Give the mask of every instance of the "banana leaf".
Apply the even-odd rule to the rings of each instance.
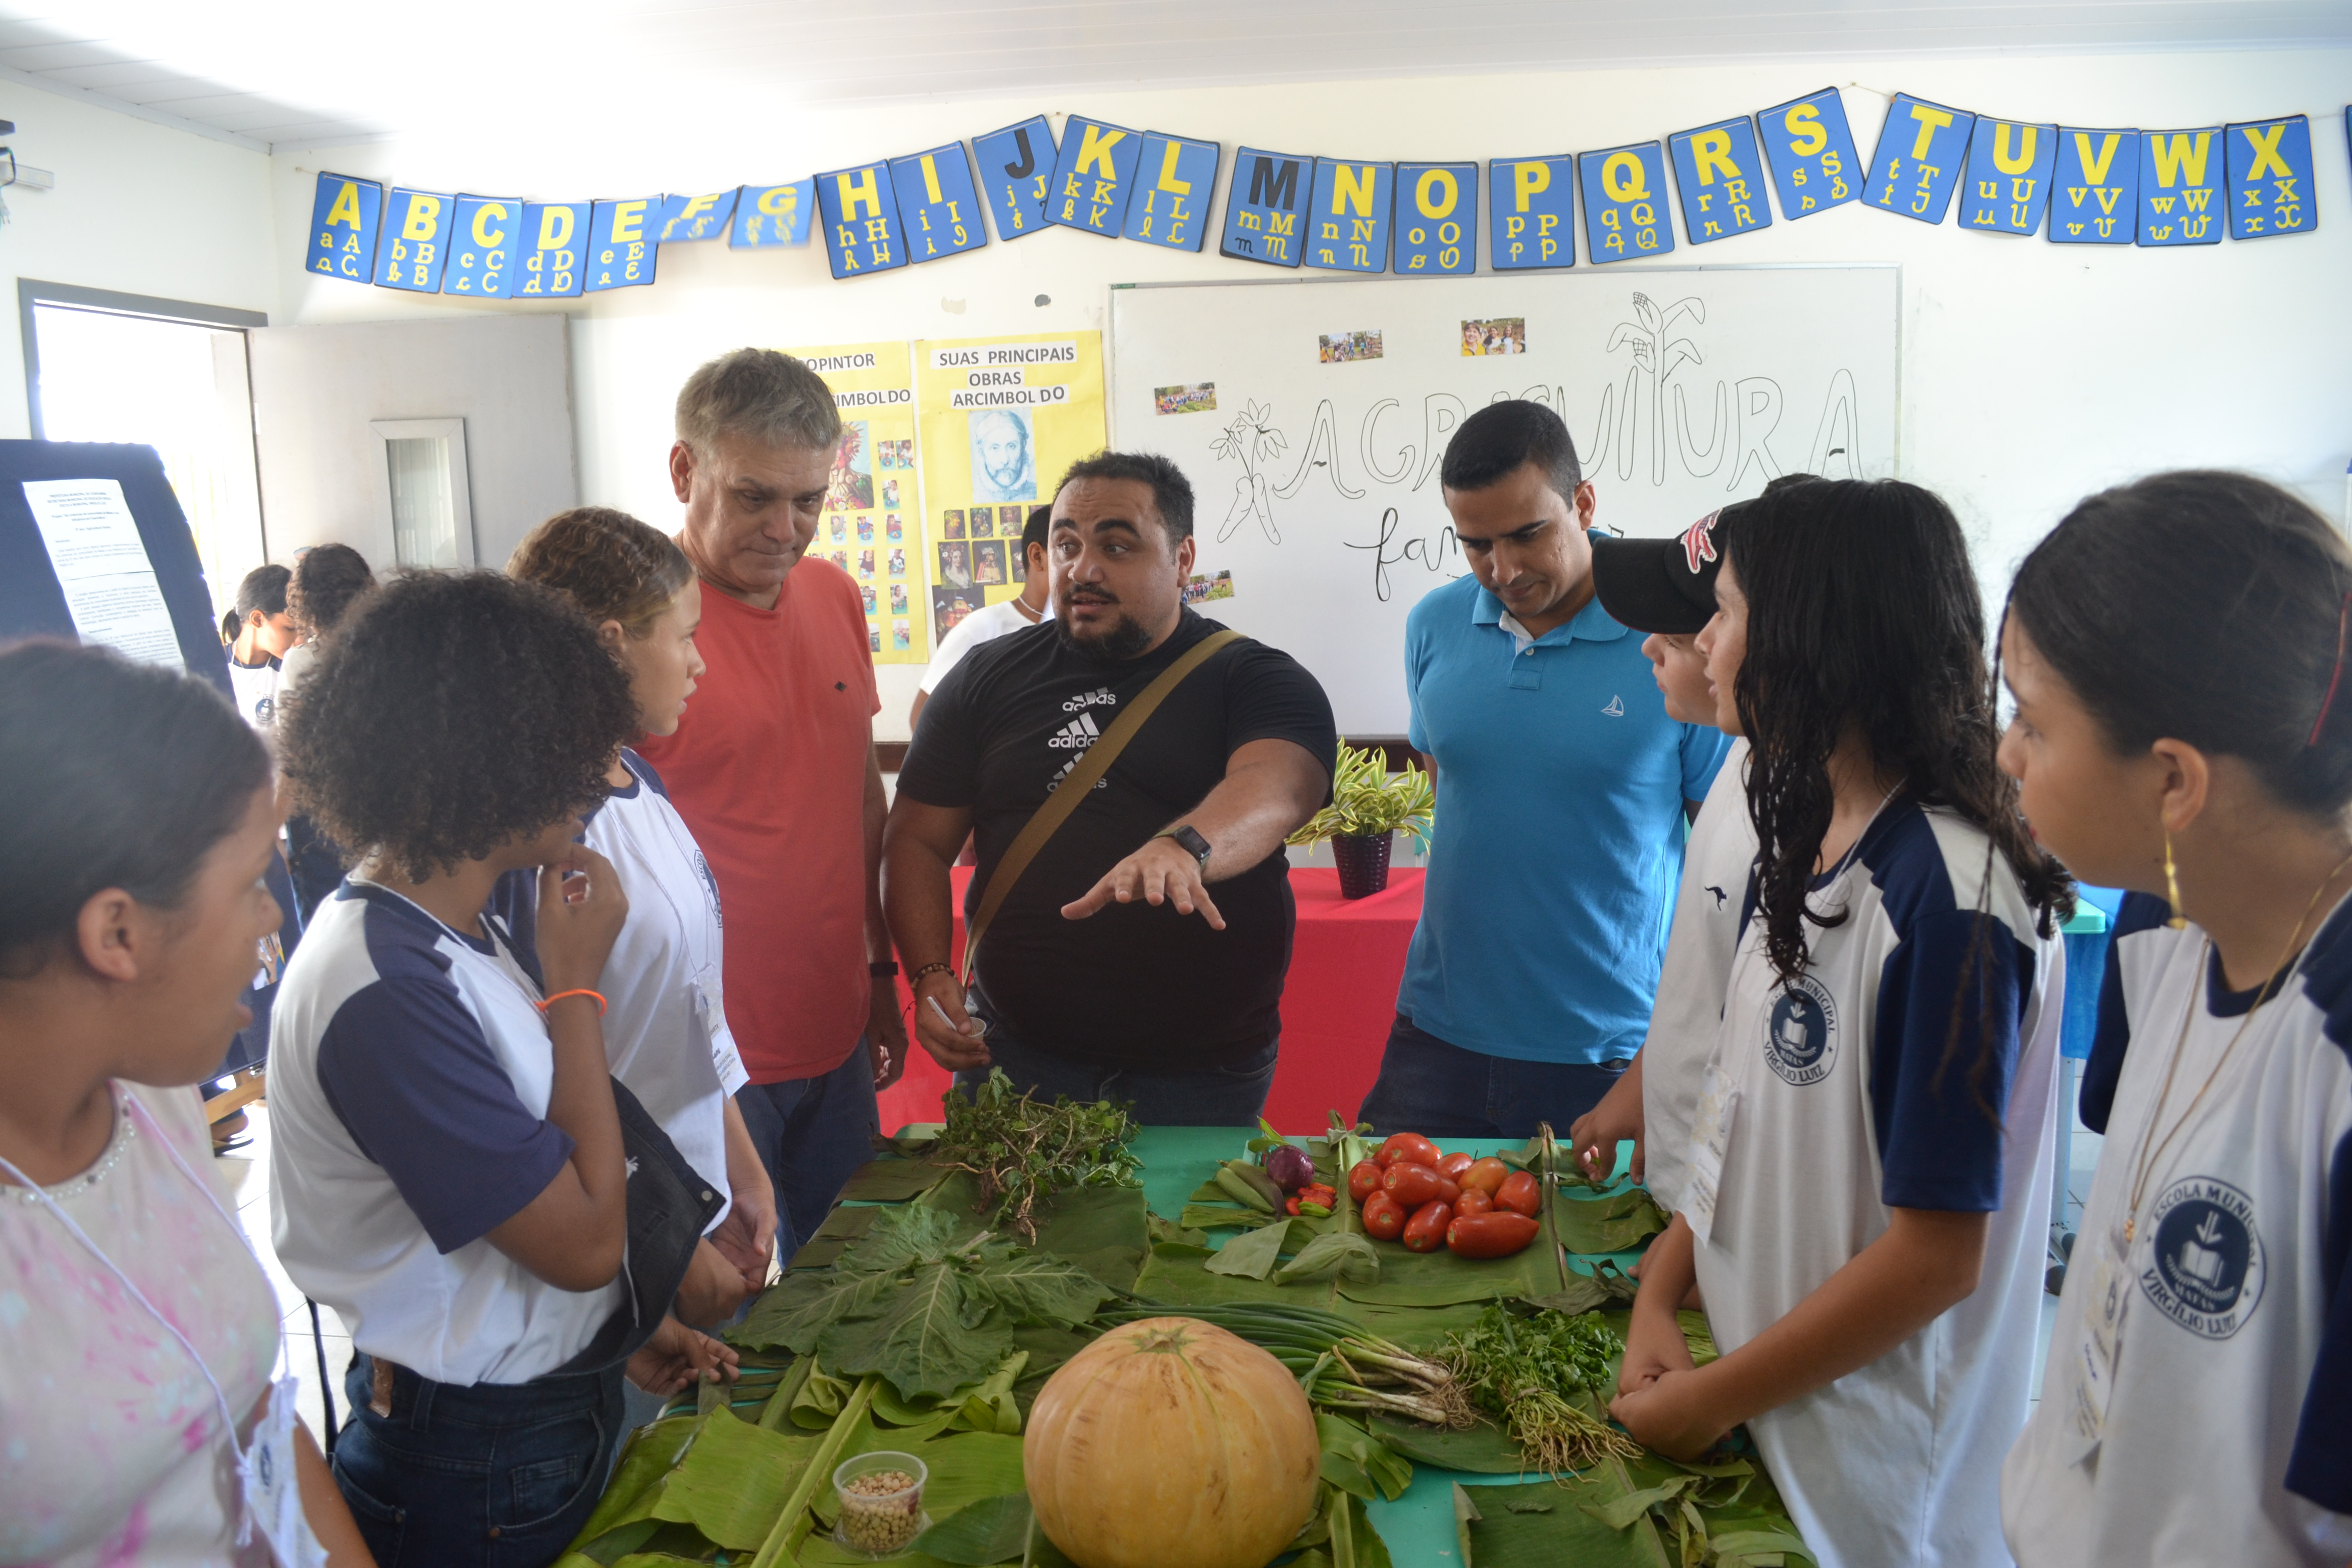
[[[923,1194],[953,1173],[949,1167],[920,1159],[891,1157],[873,1160],[852,1173],[836,1200],[845,1204],[903,1202]]]
[[[598,1549],[614,1534],[628,1531],[627,1552],[649,1546],[661,1521],[688,1526],[711,1545],[740,1551],[756,1550],[766,1537],[810,1459],[823,1442],[822,1436],[782,1436],[716,1413],[709,1415],[669,1418],[635,1435],[604,1498],[574,1542],[570,1554],[605,1563],[614,1560]]]
[[[1024,1552],[1034,1525],[1034,1514],[1025,1492],[980,1500],[928,1530],[913,1542],[909,1552],[940,1561],[978,1568],[1020,1560]]]
[[[1358,1282],[1376,1281],[1381,1272],[1381,1259],[1371,1242],[1362,1236],[1349,1232],[1328,1232],[1311,1240],[1296,1257],[1275,1271],[1272,1281],[1280,1286],[1319,1282],[1337,1278]]]
[[[1541,1474],[1529,1468],[1520,1447],[1503,1429],[1484,1419],[1465,1431],[1433,1427],[1376,1415],[1367,1422],[1370,1430],[1385,1446],[1415,1463],[1459,1472],[1527,1477]]]
[[[840,1453],[842,1460],[874,1452],[907,1452],[920,1458],[929,1472],[923,1494],[924,1509],[938,1524],[972,1503],[1022,1489],[1024,1483],[1020,1437],[994,1433],[961,1433],[909,1443],[906,1430],[877,1426],[866,1420],[853,1427]],[[819,1488],[812,1510],[830,1531],[838,1518],[838,1496],[829,1484]]]
[[[1270,1225],[1233,1238],[1201,1266],[1209,1273],[1264,1281],[1273,1272],[1282,1253],[1297,1251],[1307,1245],[1309,1238],[1300,1222],[1293,1221],[1286,1224]]]
[[[1178,1224],[1181,1228],[1202,1233],[1223,1228],[1255,1228],[1271,1225],[1286,1216],[1249,1209],[1228,1204],[1190,1203],[1182,1209]]]
[[[1380,1278],[1368,1281],[1339,1280],[1339,1295],[1359,1303],[1423,1308],[1507,1298],[1532,1299],[1559,1291],[1566,1285],[1566,1272],[1549,1217],[1545,1217],[1535,1240],[1518,1253],[1505,1258],[1476,1260],[1461,1258],[1444,1250],[1416,1254],[1400,1247],[1381,1246]]]
[[[1631,1250],[1666,1228],[1670,1219],[1643,1188],[1633,1187],[1602,1198],[1573,1198],[1563,1190],[1554,1193],[1550,1209],[1559,1239],[1569,1251],[1582,1255],[1612,1254]]]
[[[1465,1568],[1554,1568],[1568,1563],[1581,1568],[1677,1568],[1645,1513],[1625,1529],[1613,1529],[1585,1511],[1581,1503],[1607,1503],[1625,1490],[1617,1481],[1584,1476],[1510,1485],[1496,1485],[1457,1489],[1457,1511]]]
[[[1402,1494],[1412,1479],[1412,1466],[1357,1422],[1323,1411],[1316,1412],[1321,1455],[1321,1477],[1324,1481],[1368,1502],[1378,1497],[1392,1501]]]

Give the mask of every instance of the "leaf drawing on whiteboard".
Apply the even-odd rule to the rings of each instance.
[[[1218,437],[1211,442],[1211,450],[1217,458],[1237,459],[1244,471],[1234,480],[1234,500],[1216,535],[1219,542],[1226,542],[1245,521],[1255,518],[1271,542],[1279,544],[1282,539],[1273,519],[1268,484],[1261,467],[1287,449],[1287,439],[1270,424],[1271,407],[1251,401]]]
[[[1696,297],[1687,297],[1661,310],[1644,293],[1633,294],[1634,321],[1618,323],[1605,344],[1609,353],[1630,346],[1635,363],[1627,373],[1624,425],[1621,427],[1619,478],[1631,478],[1633,441],[1635,437],[1634,397],[1640,377],[1648,376],[1650,411],[1648,429],[1653,485],[1665,482],[1664,390],[1667,380],[1683,363],[1705,363],[1704,357],[1690,338],[1668,336],[1685,315],[1702,324],[1706,321],[1706,303]]]

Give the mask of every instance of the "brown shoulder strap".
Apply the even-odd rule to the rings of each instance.
[[[1026,823],[992,872],[968,931],[961,979],[969,986],[982,936],[1003,902],[1037,853],[1069,816],[1164,700],[1193,672],[1217,652],[1243,637],[1239,632],[1225,627],[1202,639],[1164,669],[1100,736]]]

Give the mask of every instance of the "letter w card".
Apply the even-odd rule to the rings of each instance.
[[[891,170],[911,259],[918,264],[985,245],[986,233],[971,163],[961,141],[922,153],[891,159]]]
[[[2139,132],[2135,130],[2062,128],[2058,133],[2048,239],[2062,244],[2131,245],[2137,237]]]
[[[1154,132],[1144,135],[1134,194],[1129,202],[1123,237],[1171,248],[1199,252],[1205,238],[1205,216],[1222,161],[1222,144]]]
[[[1960,223],[1962,227],[2029,237],[2037,231],[2049,204],[2052,172],[2055,165],[2059,135],[2057,127],[1979,118],[1970,141],[1963,185]]]
[[[1066,119],[1059,156],[1045,209],[1045,221],[1113,237],[1120,234],[1142,151],[1140,132],[1073,115]]]
[[[1020,123],[972,138],[972,146],[978,161],[980,188],[1001,241],[1024,237],[1047,226],[1045,205],[1058,158],[1057,146],[1046,116],[1039,115]]]
[[[2222,226],[2215,220],[2226,194],[2221,126],[2176,131],[2145,131],[2140,137],[2138,246],[2147,248],[2220,243]]]
[[[1958,183],[1976,115],[1898,93],[1893,98],[1864,184],[1865,204],[1931,225],[1941,224]]]
[[[1769,205],[1764,195],[1766,174],[1754,127],[1746,117],[1674,134],[1668,142],[1687,237],[1696,246],[1771,225]]]
[[[1783,216],[1794,220],[1860,199],[1861,167],[1839,90],[1833,87],[1759,112],[1757,118],[1760,141],[1773,176]]]
[[[2240,239],[2312,231],[2318,226],[2309,122],[2305,115],[2227,127],[2227,171],[2231,238]]]

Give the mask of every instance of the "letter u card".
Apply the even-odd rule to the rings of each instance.
[[[1000,240],[1026,237],[1047,226],[1045,206],[1058,159],[1057,145],[1046,116],[1039,115],[1020,123],[972,138],[972,147],[979,163],[979,184]]]
[[[375,280],[380,287],[425,293],[440,291],[456,197],[452,195],[396,188],[388,194],[386,234],[380,245]]]
[[[2225,195],[2224,158],[2220,153],[2223,128],[2218,126],[2178,131],[2146,131],[2140,136],[2138,245],[2146,248],[2219,243],[2222,234],[2216,212]]]
[[[1958,182],[1976,115],[1897,93],[1891,102],[1864,184],[1864,195],[1866,205],[1932,225],[1941,224]]]
[[[2139,133],[2137,130],[2061,128],[2058,132],[2048,238],[2057,244],[2131,245],[2137,237],[2138,216]]]
[[[1479,166],[1476,163],[1397,164],[1393,237],[1394,270],[1400,275],[1467,275],[1476,270],[1475,217]]]
[[[310,271],[364,284],[371,279],[383,202],[383,186],[379,183],[322,172],[317,179],[307,263]]]
[[[2308,117],[2297,115],[2277,120],[2227,127],[2227,171],[2231,238],[2241,239],[2313,231],[2318,225]]]
[[[1754,127],[1746,117],[1674,134],[1668,141],[1687,237],[1696,246],[1769,226],[1772,220],[1765,194],[1766,174]]]
[[[1199,252],[1205,237],[1205,218],[1222,159],[1221,144],[1154,132],[1143,136],[1134,194],[1129,202],[1123,237],[1171,248]]]
[[[1980,116],[1976,124],[1968,153],[1959,220],[1961,227],[2030,237],[2039,229],[2049,203],[2059,138],[2057,126],[2005,121]]]
[[[835,279],[902,268],[908,264],[889,164],[878,162],[857,167],[821,174],[815,177],[830,268]]]
[[[901,218],[913,262],[921,263],[981,247],[988,242],[971,162],[961,141],[921,153],[890,160]]]
[[[1046,221],[1116,238],[1121,231],[1142,151],[1140,132],[1073,115],[1066,119],[1059,154],[1045,211]]]
[[[1795,219],[1860,199],[1862,170],[1839,90],[1832,87],[1767,110],[1756,116],[1759,133],[1785,217]]]
[[[1395,165],[1385,163],[1363,163],[1318,158],[1309,208],[1309,237],[1304,264],[1310,268],[1366,273],[1381,273],[1387,269],[1391,216],[1395,183]]]
[[[1665,155],[1660,143],[1655,141],[1579,154],[1579,168],[1584,208],[1588,254],[1596,264],[1618,261],[1633,257],[1664,255],[1675,248],[1671,223],[1666,215]]]
[[[1572,237],[1574,177],[1573,156],[1559,156],[1494,160],[1488,165],[1491,259],[1496,270],[1556,269],[1574,265]]]

